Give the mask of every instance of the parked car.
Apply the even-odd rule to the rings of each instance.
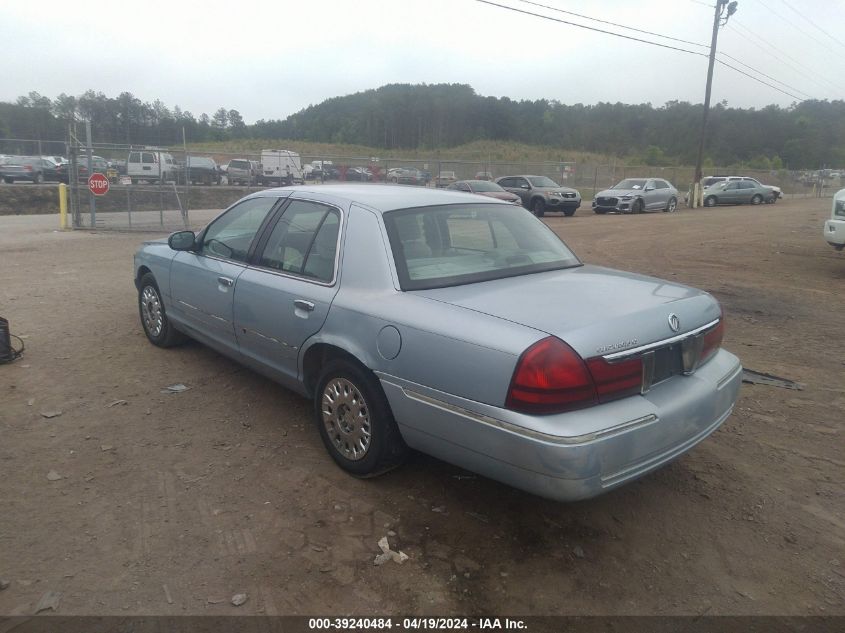
[[[87,155],[80,155],[76,157],[77,182],[86,182],[89,176]],[[56,166],[57,180],[66,184],[70,183],[71,175],[71,162],[60,164]],[[107,161],[102,157],[94,155],[92,158],[92,173],[100,173],[107,175],[110,169]]]
[[[134,273],[142,328],[152,345],[173,347],[187,335],[263,373],[312,401],[314,422],[330,456],[343,469],[357,476],[376,475],[400,464],[411,448],[530,492],[563,501],[592,497],[642,476],[679,457],[716,430],[734,410],[743,373],[739,359],[721,347],[725,319],[717,301],[708,293],[669,281],[583,264],[554,232],[537,219],[500,201],[433,189],[340,185],[263,190],[238,201],[197,234],[186,230],[143,244],[134,257]]]
[[[346,168],[344,179],[348,181],[367,182],[372,180],[372,174],[366,167],[353,167],[355,166]]]
[[[467,192],[506,201],[518,205],[522,206],[522,199],[517,195],[507,191],[495,183],[483,180],[464,180],[453,183],[447,189]]]
[[[162,182],[174,181],[177,177],[177,173],[180,171],[176,161],[170,153],[153,149],[130,151],[128,155],[126,172],[133,184],[143,180],[149,182]]]
[[[447,187],[457,181],[456,173],[453,171],[440,171],[435,183],[436,187],[443,188]]]
[[[428,181],[424,172],[416,169],[405,169],[398,177],[398,184],[403,184],[421,186],[427,185]]]
[[[824,236],[827,242],[838,251],[845,249],[845,188],[834,194],[831,216],[831,218],[825,222],[824,231]]]
[[[653,211],[673,212],[677,210],[678,198],[678,190],[666,180],[658,178],[627,178],[608,189],[598,192],[592,201],[592,207],[595,213],[600,214],[609,212],[638,213]]]
[[[767,202],[773,203],[783,197],[782,189],[776,186],[766,185],[760,183],[758,179],[744,176],[713,176],[705,178],[702,182],[702,187],[705,188],[709,187],[719,182],[727,180],[742,180],[751,182],[757,186],[771,189],[774,194]]]
[[[193,184],[203,184],[207,185],[220,184],[222,180],[222,176],[217,164],[212,158],[203,156],[187,156],[186,171],[187,176],[186,180]]]
[[[233,185],[253,185],[257,183],[261,173],[261,164],[257,161],[246,159],[233,159],[228,162],[226,169],[228,184]]]
[[[760,204],[766,202],[773,202],[776,194],[770,187],[763,186],[755,180],[747,178],[725,180],[714,184],[703,189],[702,196],[704,206],[713,207],[722,204]]]
[[[5,162],[0,168],[0,176],[8,185],[16,181],[27,181],[37,184],[47,181],[59,181],[58,165],[50,159],[39,157],[21,157],[16,156],[7,158]]]
[[[561,211],[568,217],[574,215],[581,203],[581,195],[577,190],[561,186],[546,176],[526,175],[500,177],[495,182],[506,190],[519,196],[523,205],[530,210],[538,217],[543,217],[546,211]]]
[[[478,171],[475,176],[475,180],[493,181],[494,179],[493,174],[488,171]]]

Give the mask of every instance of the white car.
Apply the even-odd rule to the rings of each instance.
[[[837,250],[842,251],[845,247],[845,188],[836,193],[833,199],[833,205],[831,218],[825,222],[824,231],[824,236],[827,242]]]

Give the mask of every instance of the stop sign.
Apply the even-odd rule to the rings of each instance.
[[[104,174],[98,173],[93,173],[88,179],[88,187],[92,194],[99,196],[105,195],[109,189],[109,180]]]

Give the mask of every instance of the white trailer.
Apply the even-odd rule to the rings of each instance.
[[[299,154],[288,150],[263,149],[261,153],[261,174],[260,178],[261,184],[268,185],[285,186],[304,181],[304,175]]]

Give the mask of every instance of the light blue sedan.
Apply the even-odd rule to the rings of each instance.
[[[465,193],[388,185],[339,185],[265,190],[246,197],[222,213],[197,235],[187,230],[143,245],[134,258],[142,328],[153,344],[168,348],[191,336],[313,400],[315,422],[330,455],[344,470],[361,477],[376,474],[401,464],[410,447],[538,495],[566,501],[591,497],[648,473],[687,452],[726,421],[737,400],[741,379],[740,360],[721,348],[724,320],[718,301],[705,292],[658,279],[583,264],[544,223],[515,205]]]

